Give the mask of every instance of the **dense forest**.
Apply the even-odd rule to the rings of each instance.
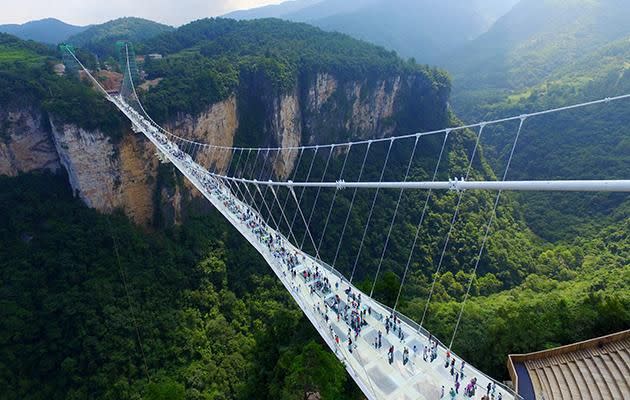
[[[134,226],[121,215],[102,215],[82,205],[67,188],[64,176],[24,175],[18,178],[0,177],[0,241],[2,307],[0,311],[0,381],[5,399],[171,399],[293,399],[301,397],[304,389],[319,390],[325,398],[357,398],[357,390],[334,355],[324,348],[316,333],[255,251],[215,213],[191,218],[185,225],[152,234]]]

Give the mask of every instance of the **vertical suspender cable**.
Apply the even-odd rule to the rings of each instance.
[[[234,149],[228,149],[228,153],[227,156],[228,160],[225,173],[223,174],[229,176],[232,163],[234,159],[235,151]]]
[[[401,187],[399,194],[391,221],[381,255],[378,266],[376,275],[372,287],[372,292],[373,292],[377,282],[378,275],[378,271],[380,271],[388,246],[393,228],[397,215],[402,197],[404,191]],[[404,182],[407,182],[410,171],[413,161],[414,156],[417,148],[419,137],[416,137],[414,145],[404,178]]]
[[[302,147],[299,152],[298,160],[294,169],[292,179],[294,181],[297,176],[298,171],[301,164],[302,157],[303,157],[304,150]],[[290,191],[287,190],[287,195],[284,202],[283,209],[287,210],[286,209],[290,195]],[[292,230],[290,225],[288,225],[288,227],[290,231]],[[297,243],[295,243],[296,245],[297,247]]]
[[[266,192],[269,186],[267,185],[264,193],[260,188],[258,183],[254,184],[258,193],[261,196],[262,204],[267,210],[269,214],[269,218],[273,224],[277,227],[278,225],[276,221],[271,212],[271,210],[267,203],[265,198]],[[272,149],[266,149],[266,154],[263,158],[263,165],[261,166],[261,170],[259,178],[262,178],[265,174],[264,162],[268,157]],[[273,161],[270,167],[269,178],[273,173]],[[259,213],[263,219],[262,206]]]
[[[334,190],[333,196],[328,212],[327,217],[325,221],[324,227],[319,241],[318,248],[318,252],[320,252],[323,241],[327,228],[329,221],[335,202],[338,190]],[[352,145],[350,144],[343,162],[339,177],[339,180],[343,179],[343,176],[349,155],[352,149]]]
[[[459,193],[455,211],[452,218],[443,247],[435,274],[424,310],[420,325],[422,327],[425,319],[435,286],[437,279],[439,275],[445,254],[450,238],[452,232],[459,213],[464,191],[459,192]],[[482,124],[479,129],[473,151],[466,171],[465,180],[468,179],[472,166],[485,125],[486,124]]]
[[[237,181],[233,181],[229,179],[224,179],[234,196],[235,195],[238,199],[239,193],[245,203],[249,205],[245,195],[240,188]],[[237,170],[240,163],[240,161],[242,154],[242,150],[241,153],[238,158],[236,167],[234,168]],[[234,150],[232,151],[236,151],[238,150]]]
[[[271,169],[268,180],[273,178],[274,171],[274,167],[277,162],[279,157],[281,153],[281,150],[278,150],[275,158],[271,165]],[[272,213],[275,207],[275,201],[274,203],[273,201],[270,209],[270,213]],[[270,186],[271,185],[267,185],[264,192],[265,198]],[[276,225],[276,230],[280,229],[279,225]]]
[[[289,189],[293,198],[296,203],[297,210],[299,213],[305,226],[305,236],[308,235],[310,239],[312,245],[315,250],[316,254],[315,253],[316,259],[322,259],[317,251],[317,246],[316,246],[308,224],[304,215],[301,208],[300,203],[296,195],[293,187],[289,187]]]
[[[247,163],[249,159],[251,153],[251,149],[248,153],[244,164],[241,168],[240,173],[239,170],[240,161],[244,150],[241,149],[241,153],[237,162],[236,169],[234,172],[236,178],[242,178],[243,174],[247,167]],[[236,179],[234,183],[238,191],[241,195],[244,203],[248,206],[248,208],[256,209],[249,201],[245,195],[245,192],[241,190],[239,183]]]
[[[354,189],[350,204],[338,243],[334,258],[332,264],[334,270],[343,240],[349,219],[352,212],[353,207],[355,200],[358,188],[354,188]],[[360,182],[362,177],[367,158],[368,157],[372,142],[368,142],[363,160],[360,169],[357,181]]]
[[[307,226],[311,227],[310,226],[315,209],[321,192],[321,187],[318,187],[311,211],[307,222]],[[330,150],[320,182],[324,182],[329,165],[330,161],[332,157],[335,145],[330,147]],[[300,245],[300,249],[303,249],[304,241],[306,237],[306,232]],[[319,253],[318,248],[314,248],[318,255]],[[305,188],[303,188],[302,195],[304,192]],[[301,202],[301,197],[300,200]]]
[[[239,168],[241,159],[244,151],[243,150],[239,150],[239,156],[237,160],[237,162],[235,166],[234,175],[236,178],[239,174]],[[249,205],[244,194],[241,190],[239,184],[238,186],[238,182],[234,181],[234,183],[244,202],[249,206]]]
[[[266,201],[266,200],[260,187],[259,183],[254,183],[254,185],[261,196],[263,204],[269,213],[269,217],[274,225],[277,227],[278,225],[275,219],[271,213],[270,207]],[[266,186],[269,187],[271,186]]]
[[[316,147],[307,174],[306,178],[306,182],[308,182],[310,178],[314,163],[316,159],[319,149],[319,147]],[[294,225],[296,217],[297,217],[298,210],[296,209],[290,225],[290,229],[292,229]],[[307,188],[303,187],[298,201],[300,203],[302,200],[302,198],[306,189]],[[303,239],[300,244],[296,243],[301,248],[303,243]]]
[[[391,151],[393,143],[394,143],[394,139],[392,139],[389,145],[388,150],[380,177],[378,182],[382,182]],[[368,223],[366,225],[366,229],[368,225],[369,227],[369,222],[371,219],[376,202],[379,192],[379,188],[377,188],[370,211],[368,219]],[[374,282],[371,289],[370,296],[371,298],[375,288],[375,284],[378,278],[380,272],[381,264],[380,262],[376,272],[376,273]]]
[[[502,192],[500,189],[496,196],[491,214],[486,226],[484,236],[475,263],[462,304],[454,330],[449,346],[449,349],[451,349],[459,328],[466,302],[469,296],[473,281],[475,279],[477,271],[487,240],[489,236],[489,232],[493,223],[497,208]],[[518,128],[507,163],[503,174],[502,181],[505,181],[513,158],[514,152],[526,118],[524,116],[520,121]]]
[[[235,177],[238,176],[238,173],[241,159],[244,152],[243,150],[240,150],[239,156],[237,160],[237,165],[236,163],[235,169],[233,174]]]
[[[254,177],[254,181],[258,181],[262,179],[263,178],[265,161],[269,154],[269,149],[266,149],[266,153],[262,157],[262,159],[259,173],[257,175],[256,172],[256,163],[254,163],[252,171],[252,176]],[[263,217],[263,212],[262,203],[259,209],[259,213],[261,218]],[[257,194],[255,191],[253,200],[256,205],[256,199],[255,201]],[[260,150],[259,150],[255,161],[258,161],[258,154],[260,154]]]
[[[257,149],[256,152],[256,156],[250,172],[248,176],[255,177],[255,174],[254,174],[260,153],[262,149]]]
[[[273,186],[270,186],[270,190],[271,190],[274,197],[279,206],[281,214],[281,216],[288,225],[288,221],[286,216],[285,211],[281,204],[276,192],[276,188],[275,190]],[[294,243],[298,241],[297,240],[294,235],[292,230],[290,230],[288,236],[286,237],[290,240],[291,237],[293,237]]]
[[[426,213],[432,190],[429,190],[427,194],[419,222],[418,222],[416,230],[408,258],[406,263],[405,268],[393,310],[395,312],[399,302],[401,294],[411,262],[419,235]],[[439,169],[448,138],[450,131],[446,131],[445,134],[442,145],[436,165],[432,177],[432,181],[436,180]]]
[[[349,282],[352,283],[364,243],[375,206],[378,196],[380,189],[381,188],[377,188],[375,192],[363,233],[358,252],[354,263],[352,272],[351,277]],[[384,171],[387,165],[391,151],[392,146],[395,138],[391,138],[388,148],[387,154],[383,166],[379,180],[379,182],[383,180],[384,175]]]
[[[258,206],[254,197],[249,189],[248,185],[246,182],[242,182],[245,189],[247,193],[250,197],[252,202],[252,205],[254,209],[262,219],[262,215],[261,210]],[[253,173],[255,169],[259,156],[261,149],[256,150],[256,155],[253,166],[252,165],[251,172],[252,176],[254,176]],[[249,154],[248,157],[249,159]]]

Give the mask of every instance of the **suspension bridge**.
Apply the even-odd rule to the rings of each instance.
[[[153,121],[142,105],[135,89],[128,51],[126,46],[127,60],[122,87],[119,94],[108,94],[69,48],[65,48],[96,86],[131,122],[133,130],[144,135],[156,148],[160,157],[174,165],[187,179],[261,255],[369,400],[396,399],[405,400],[449,398],[449,391],[457,389],[456,398],[480,398],[489,391],[495,399],[520,399],[513,390],[468,364],[451,350],[460,325],[463,312],[489,236],[503,191],[575,191],[630,192],[630,180],[507,181],[507,176],[524,124],[531,118],[629,99],[630,95],[621,96],[471,125],[400,136],[333,144],[267,148],[219,146],[182,137],[169,132]],[[444,344],[424,328],[429,306],[456,223],[462,210],[462,198],[470,190],[492,191],[494,198],[488,220],[481,228],[482,240],[472,265],[464,299],[449,344]],[[412,269],[421,230],[429,212],[431,195],[437,191],[455,191],[455,208],[433,273],[434,277],[420,324],[404,316],[398,310],[404,285]],[[373,298],[400,211],[405,206],[404,193],[421,192],[419,218],[401,275],[401,282],[392,307],[382,304]],[[501,178],[495,181],[475,180],[473,165],[484,129],[490,126],[513,123],[516,131]],[[370,292],[363,292],[354,285],[369,246],[369,235],[379,198],[392,191],[391,214],[382,248],[373,263],[377,267]],[[460,177],[444,181],[438,180],[450,138],[472,130],[475,134],[474,146]],[[422,142],[429,139],[438,144],[430,181],[414,179],[414,171],[422,152]],[[344,221],[327,262],[321,251],[332,218],[340,214]],[[364,222],[352,245],[346,246],[350,218],[359,214]],[[349,158],[356,159],[358,168],[347,171]],[[342,258],[347,263],[345,276],[339,271]],[[361,210],[356,210],[359,195],[365,199]],[[349,250],[356,251],[356,256],[348,257]],[[316,207],[326,219],[315,213]]]

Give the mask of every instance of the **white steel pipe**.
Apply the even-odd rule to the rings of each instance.
[[[249,180],[238,178],[219,176],[224,179],[246,183],[279,187],[314,187],[342,189],[348,188],[369,189],[411,189],[452,190],[456,191],[469,190],[512,191],[548,191],[581,192],[630,192],[630,180],[552,180],[530,181],[473,181],[455,180],[432,182],[347,182],[342,180],[333,182],[297,182],[289,181],[285,182]]]

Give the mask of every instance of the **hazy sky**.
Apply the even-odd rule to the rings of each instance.
[[[0,0],[0,24],[13,23],[21,23],[31,20],[53,17],[72,24],[83,25],[98,23],[124,16],[132,16],[141,17],[172,25],[180,25],[189,21],[207,17],[217,16],[233,10],[250,8],[265,5],[279,3],[283,0],[55,0]]]

